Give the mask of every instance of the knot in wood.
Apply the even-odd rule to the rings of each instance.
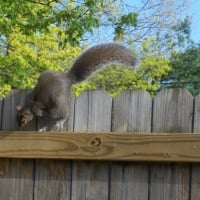
[[[99,147],[101,144],[101,139],[97,137],[95,138],[91,141],[91,145],[94,146]]]

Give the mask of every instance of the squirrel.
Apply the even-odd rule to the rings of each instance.
[[[113,43],[107,43],[94,46],[88,49],[81,54],[77,58],[73,64],[71,69],[67,72],[54,71],[50,70],[45,71],[39,76],[38,81],[34,88],[25,98],[25,103],[23,106],[19,105],[16,106],[17,114],[17,119],[18,125],[23,127],[29,123],[35,116],[40,117],[44,117],[45,113],[52,122],[51,125],[44,126],[37,131],[46,131],[59,130],[63,128],[63,125],[68,118],[69,112],[69,99],[71,92],[71,86],[76,83],[80,82],[86,79],[95,73],[100,69],[114,63],[122,64],[128,66],[135,66],[137,62],[136,56],[128,49],[121,44]]]

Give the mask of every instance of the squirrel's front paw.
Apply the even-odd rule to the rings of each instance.
[[[66,120],[67,119],[61,119],[63,120],[59,120],[51,127],[51,131],[60,131],[64,128],[64,124]]]
[[[46,132],[47,131],[47,127],[43,127],[39,129],[38,128],[38,132]]]
[[[35,106],[32,107],[32,112],[34,112],[36,116],[41,117],[43,116],[43,111],[39,108]]]
[[[41,110],[36,110],[38,111],[34,113],[39,117],[42,117],[43,115],[43,111]]]

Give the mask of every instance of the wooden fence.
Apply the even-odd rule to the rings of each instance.
[[[85,92],[78,98],[72,98],[70,112],[70,117],[65,127],[66,131],[76,132],[79,143],[75,145],[71,142],[68,149],[60,142],[66,133],[66,138],[76,138],[65,132],[56,137],[56,133],[35,134],[28,132],[35,130],[42,122],[35,120],[30,126],[23,129],[18,129],[15,118],[15,105],[23,103],[26,91],[13,90],[11,94],[5,99],[0,99],[0,182],[0,200],[200,200],[200,138],[198,134],[200,130],[200,95],[194,97],[187,91],[183,89],[164,89],[153,99],[147,92],[139,90],[123,92],[113,100],[105,91],[91,91]],[[78,150],[82,142],[81,136],[78,132],[93,132],[87,136],[83,136],[86,145],[83,152],[87,152],[86,156],[81,155],[77,158],[84,160],[65,160],[64,152],[68,152],[66,158],[73,158],[73,152]],[[123,154],[114,153],[117,138],[122,141],[120,145],[124,146],[125,155],[129,157],[123,161]],[[102,141],[104,149],[110,151],[108,141],[114,146],[107,160],[105,151],[95,151]],[[108,132],[101,137],[99,133],[93,139],[91,144],[91,135],[95,132]],[[109,138],[109,132],[119,132],[119,138],[114,134]],[[127,136],[128,133],[135,134],[133,138]],[[170,135],[158,136],[162,133],[170,133]],[[54,138],[58,143],[52,142],[49,138]],[[177,162],[155,162],[157,161],[168,161],[179,161]],[[50,153],[49,145],[55,150]],[[91,154],[96,161],[89,159]],[[127,139],[122,133],[130,139],[130,144]],[[15,136],[15,131],[19,131]],[[138,139],[140,134],[142,139]],[[113,137],[115,142],[112,143]]]

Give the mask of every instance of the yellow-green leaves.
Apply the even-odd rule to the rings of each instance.
[[[25,35],[16,28],[12,33],[8,35],[7,40],[7,45],[4,51],[6,52],[0,55],[0,84],[1,86],[0,91],[0,95],[6,95],[11,88],[16,88],[20,89],[25,88],[32,88],[34,85],[40,73],[44,71],[49,69],[62,71],[67,70],[70,68],[74,58],[78,55],[80,51],[80,47],[73,47],[68,44],[64,49],[60,48],[59,42],[64,36],[64,31],[61,29],[54,26],[49,27],[49,33],[36,33],[32,35]],[[59,31],[61,34],[57,35]]]

